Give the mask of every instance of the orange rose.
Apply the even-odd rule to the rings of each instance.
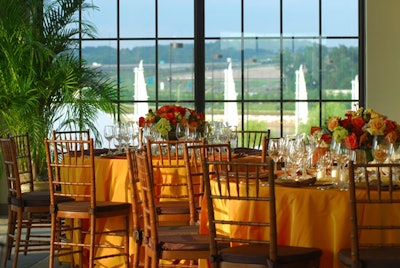
[[[385,136],[385,140],[390,143],[395,143],[397,141],[398,135],[396,131],[394,130],[391,131]]]
[[[359,146],[357,137],[355,133],[353,133],[351,134],[346,137],[345,136],[344,142],[345,146],[349,149],[353,150],[358,148],[358,146]]]
[[[313,135],[315,132],[323,130],[321,128],[321,127],[316,126],[312,126],[310,130],[310,134]]]
[[[336,127],[340,125],[339,123],[340,121],[340,117],[336,116],[332,117],[331,117],[328,122],[327,127],[329,131],[333,132]]]

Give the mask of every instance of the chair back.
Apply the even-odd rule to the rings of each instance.
[[[187,180],[190,211],[190,225],[197,224],[199,220],[199,216],[201,208],[202,201],[204,194],[204,174],[201,159],[205,158],[211,161],[231,161],[231,151],[230,142],[223,144],[200,144],[196,145],[184,144],[184,157],[187,176]]]
[[[89,129],[85,129],[87,130],[71,130],[63,131],[53,130],[52,133],[52,139],[55,140],[59,139],[60,140],[89,140],[90,138],[90,133]]]
[[[133,237],[135,242],[134,249],[133,263],[133,267],[139,267],[140,261],[140,254],[142,246],[143,236],[143,222],[142,199],[139,194],[140,190],[140,182],[138,172],[137,162],[136,157],[136,153],[137,149],[130,147],[129,146],[126,150],[127,161],[128,165],[128,173],[130,178],[129,182],[132,195],[132,201],[131,205],[132,213],[132,225]]]
[[[275,262],[277,257],[277,237],[276,220],[275,197],[274,174],[274,165],[273,160],[265,163],[255,162],[212,161],[203,158],[203,164],[206,199],[207,197],[209,227],[211,239],[211,256],[218,258],[219,254],[218,249],[220,249],[219,244],[225,242],[234,245],[245,243],[246,244],[264,244],[269,245],[269,254],[271,262]],[[265,207],[265,214],[254,217],[247,217],[240,213],[235,217],[226,218],[226,213],[213,208],[219,202],[227,203],[227,207],[234,211],[242,211],[246,214],[258,210],[250,209],[256,206]],[[268,170],[269,175],[265,178],[265,170]],[[216,173],[210,174],[209,170],[214,170]]]
[[[24,164],[23,157],[21,160],[23,161],[18,161],[16,151],[16,146],[13,137],[9,138],[1,138],[0,142],[2,153],[4,167],[7,180],[8,194],[8,203],[11,204],[22,205],[22,184],[20,176],[26,172],[29,168],[24,167],[23,162]],[[31,173],[28,172],[28,182],[32,181]],[[30,189],[33,190],[33,185]],[[21,171],[19,168],[21,165]]]
[[[153,174],[154,184],[154,192],[157,203],[162,200],[188,200],[186,168],[184,160],[184,144],[188,143],[193,144],[202,144],[202,140],[193,140],[189,141],[179,140],[172,140],[160,141],[148,140],[146,144],[146,148],[149,161],[150,169]]]
[[[400,210],[400,163],[360,164],[349,161],[349,181],[351,233],[351,243],[352,259],[357,262],[359,259],[359,252],[360,248],[365,248],[400,247],[399,239],[400,235],[400,217],[398,217]],[[371,216],[365,215],[362,217],[358,216],[365,211],[373,211],[375,215]],[[388,213],[394,217],[387,217]]]
[[[90,208],[93,209],[96,207],[95,170],[94,150],[93,145],[93,139],[83,140],[60,140],[62,139],[52,140],[46,139],[45,141],[46,155],[48,167],[48,176],[50,189],[51,205],[55,210],[57,205],[55,200],[64,198],[71,197],[77,201],[90,201]]]
[[[256,149],[261,150],[262,146],[263,137],[270,137],[270,131],[269,129],[267,130],[239,130],[235,131],[236,133],[236,146],[237,148],[241,148]]]
[[[15,152],[18,164],[18,169],[20,176],[22,187],[22,191],[34,191],[34,185],[33,181],[34,181],[32,161],[31,155],[30,140],[28,132],[20,134],[10,134],[7,136],[13,140],[15,148]]]
[[[143,149],[138,149],[135,154],[137,163],[138,178],[140,183],[141,205],[142,210],[143,214],[143,238],[146,243],[150,243],[153,245],[158,245],[158,219],[156,211],[156,205],[154,192],[152,172],[150,171],[150,167],[148,158],[147,151]]]

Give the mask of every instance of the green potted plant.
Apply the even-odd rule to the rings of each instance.
[[[117,88],[115,82],[110,81],[105,74],[98,70],[87,66],[83,60],[79,58],[74,49],[79,45],[73,38],[79,35],[92,37],[95,32],[94,27],[80,17],[78,11],[96,8],[84,0],[34,0],[30,1],[22,0],[0,0],[0,135],[4,137],[8,133],[21,133],[28,132],[30,136],[36,174],[45,173],[44,141],[61,117],[64,119],[61,125],[77,129],[90,129],[96,139],[100,134],[94,123],[98,112],[102,111],[115,115],[116,111]]]

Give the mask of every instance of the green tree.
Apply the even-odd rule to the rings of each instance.
[[[87,67],[80,58],[73,54],[73,50],[79,45],[72,39],[78,35],[93,36],[95,29],[87,22],[81,19],[79,11],[96,8],[82,0],[48,0],[40,1],[12,0],[0,0],[0,135],[4,136],[8,133],[21,133],[28,132],[30,135],[36,172],[42,173],[45,167],[44,140],[55,126],[55,122],[62,117],[61,127],[76,129],[90,129],[95,138],[100,136],[99,132],[93,123],[99,110],[113,114],[117,113],[114,103],[117,98],[117,87],[101,71]]]

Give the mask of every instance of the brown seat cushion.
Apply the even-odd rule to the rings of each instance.
[[[400,247],[383,247],[381,248],[376,248],[360,249],[359,253],[360,257],[361,263],[363,263],[363,267],[374,268],[378,268],[385,267],[389,268],[400,267]],[[339,260],[344,264],[350,266],[351,264],[351,249],[343,249],[339,251]]]
[[[164,202],[158,202],[156,205],[157,209],[156,207],[157,214],[190,214],[189,201],[166,201]]]
[[[260,264],[266,264],[269,257],[269,245],[244,245],[242,246],[236,246],[223,249],[220,252],[220,257],[221,261],[237,263]],[[322,255],[322,251],[320,249],[312,248],[295,247],[287,246],[278,246],[278,258],[277,262],[281,264],[288,263],[294,263],[314,259],[318,259]]]
[[[90,202],[88,201],[74,201],[70,202],[64,202],[60,203],[57,205],[58,209],[58,211],[63,211],[78,212],[89,213],[90,209]],[[96,206],[96,212],[100,213],[105,212],[124,210],[130,210],[131,208],[131,204],[123,202],[97,201]]]
[[[10,200],[10,204],[17,206],[32,207],[50,206],[50,192],[46,190],[44,191],[35,191],[22,193],[22,201],[17,198],[12,197]],[[70,197],[57,197],[57,202],[62,202],[71,201],[74,199]]]
[[[179,235],[164,235],[159,237],[159,242],[161,246],[162,250],[176,251],[179,250],[189,250],[187,251],[196,250],[210,250],[210,236],[206,234],[183,234]]]

